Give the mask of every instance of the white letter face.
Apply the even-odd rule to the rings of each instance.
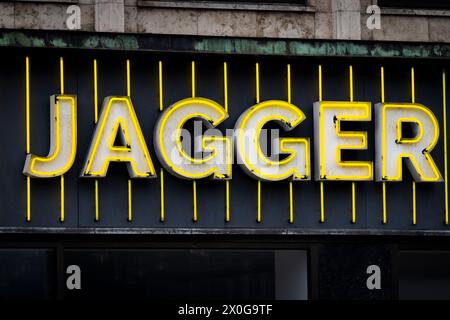
[[[373,180],[373,166],[372,162],[356,161],[341,161],[341,150],[367,150],[367,133],[363,132],[341,131],[341,121],[371,121],[371,106],[370,102],[345,102],[325,101],[314,103],[314,123],[315,145],[315,180],[322,180],[361,181],[369,181]]]
[[[439,126],[436,118],[430,109],[420,104],[405,103],[401,104],[383,103],[385,104],[376,104],[376,175],[377,181],[402,181],[402,159],[404,158],[411,173],[415,181],[420,182],[437,182],[442,181],[442,177],[430,154],[438,140],[439,134]],[[413,123],[414,137],[402,137],[402,123]]]
[[[186,179],[200,179],[208,177],[220,180],[227,179],[231,179],[232,171],[232,138],[214,135],[204,135],[200,138],[202,151],[208,154],[201,158],[192,157],[183,149],[182,136],[183,128],[187,121],[191,119],[201,119],[209,129],[214,128],[228,117],[227,112],[218,104],[211,100],[203,98],[188,98],[177,102],[165,110],[160,117],[155,128],[154,137],[154,143],[156,152],[160,161],[165,168],[175,176]]]
[[[126,162],[130,178],[151,178],[156,176],[154,168],[136,115],[133,106],[129,97],[105,97],[99,121],[96,127],[94,134],[82,174],[83,177],[105,177],[110,162]],[[118,134],[122,144],[118,146],[113,145]]]
[[[266,156],[262,150],[260,142],[261,131],[264,125],[271,121],[275,121],[281,125],[285,131],[290,131],[303,121],[306,118],[303,112],[295,106],[285,101],[272,100],[260,103],[250,108],[243,113],[238,120],[235,126],[235,137],[237,160],[242,169],[250,176],[258,180],[271,181],[277,181],[286,179],[297,180],[310,180],[310,154],[309,139],[305,138],[279,138],[276,142],[274,150],[289,156],[280,161],[275,161]]]
[[[76,96],[68,95],[52,95],[50,98],[50,149],[47,157],[42,157],[31,154],[27,155],[23,173],[26,175],[37,178],[47,178],[60,176],[67,172],[72,166],[75,159],[77,144],[77,103]]]

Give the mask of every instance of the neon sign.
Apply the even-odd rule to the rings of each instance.
[[[182,131],[188,120],[199,119],[210,129],[214,129],[229,116],[227,111],[217,103],[205,98],[193,97],[176,102],[161,114],[156,124],[153,137],[156,154],[162,165],[171,173],[180,178],[195,180],[209,177],[218,180],[232,180],[232,165],[235,152],[238,165],[249,175],[257,180],[272,181],[288,180],[297,181],[312,179],[310,137],[283,137],[274,140],[272,151],[277,155],[285,155],[282,160],[274,160],[263,152],[260,143],[261,130],[268,122],[276,122],[287,132],[308,120],[299,107],[285,101],[275,100],[261,102],[244,111],[236,122],[232,136],[224,136],[216,128],[213,134],[205,134],[198,138],[202,157],[193,157],[184,147],[182,141]],[[375,165],[370,161],[342,160],[342,150],[367,150],[367,132],[342,130],[342,122],[367,122],[372,120],[371,102],[341,101],[318,101],[314,105],[314,179],[320,181],[338,180],[343,181],[373,181],[375,172],[375,181],[402,181],[402,159],[406,159],[408,168],[416,182],[438,182],[443,180],[431,154],[439,136],[439,126],[435,116],[428,107],[415,103],[383,103],[375,105],[375,134],[376,146]],[[151,157],[130,98],[126,96],[111,96],[105,98],[81,175],[82,177],[101,178],[106,176],[110,162],[123,162],[127,164],[130,178],[155,178],[156,174]],[[76,115],[77,109],[76,96],[60,94],[50,97],[50,150],[48,156],[27,155],[23,172],[27,176],[41,178],[61,176],[71,168],[74,162],[77,145]],[[411,124],[413,136],[406,137],[402,129],[405,124]],[[114,144],[117,138],[122,143],[118,146]]]

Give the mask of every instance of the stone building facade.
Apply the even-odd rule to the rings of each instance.
[[[401,8],[388,8],[381,6],[381,28],[372,30],[367,27],[367,19],[371,16],[366,12],[369,6],[378,5],[377,0],[321,0],[257,2],[227,1],[165,1],[135,0],[17,0],[0,2],[0,28],[17,29],[67,30],[68,6],[77,5],[80,10],[80,31],[155,34],[164,34],[238,37],[359,40],[394,41],[450,42],[450,11],[440,7],[423,9],[419,7]]]

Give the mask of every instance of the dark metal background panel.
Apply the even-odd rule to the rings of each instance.
[[[444,133],[443,128],[442,95],[442,86],[438,84],[431,86],[436,80],[442,77],[442,71],[436,68],[429,68],[428,66],[419,64],[415,69],[415,98],[416,102],[428,106],[433,107],[433,111],[438,120],[440,128],[440,138],[433,151],[434,155],[443,155],[444,150],[443,141],[443,137]],[[445,195],[445,190],[441,184],[433,184],[429,185],[422,183],[416,183],[417,201],[417,218],[420,222],[421,228],[430,229],[442,228],[443,224],[443,217],[445,213],[445,206],[443,201],[437,199],[443,199]],[[434,160],[443,175],[444,161],[444,156],[435,156]],[[447,107],[449,106],[447,101]]]
[[[256,75],[255,67],[256,59],[246,58],[241,60],[236,58],[229,60],[228,64],[229,100],[229,111],[230,117],[227,121],[229,126],[233,128],[237,120],[241,113],[240,110],[244,110],[256,102]],[[257,216],[257,182],[246,175],[236,164],[233,168],[233,178],[230,184],[230,200],[231,222],[230,226],[237,227],[245,225],[253,227],[259,227],[256,222]],[[245,195],[246,201],[239,201],[236,199],[242,199]]]
[[[403,181],[400,183],[386,183],[388,221],[391,226],[398,228],[405,228],[412,227],[412,179],[403,161]],[[407,64],[392,64],[385,65],[385,101],[390,102],[411,102],[411,65]],[[439,106],[430,106],[434,112]],[[437,153],[433,152],[434,157],[437,157]]]
[[[381,62],[377,61],[372,63],[357,62],[353,67],[354,79],[354,101],[370,101],[372,105],[381,101]],[[358,213],[361,209],[365,214],[365,222],[364,227],[383,228],[389,228],[388,224],[382,224],[382,214],[383,210],[382,201],[382,185],[379,183],[356,183],[357,207],[357,221],[362,218]],[[366,160],[375,158],[375,133],[374,135],[375,126],[374,121],[363,123],[360,129],[367,130],[368,142],[368,150],[363,152],[355,152],[360,159]],[[375,111],[372,106],[372,121],[375,117]]]
[[[313,60],[309,63],[305,63],[301,60],[292,59],[291,63],[292,91],[292,103],[301,108],[307,119],[297,127],[292,130],[292,136],[306,137],[310,137],[310,145],[313,146],[314,140],[313,134],[314,128],[312,120],[313,118],[313,103],[318,100],[318,64],[319,60]],[[323,224],[319,222],[320,212],[320,192],[319,183],[315,183],[313,179],[310,181],[303,181],[293,185],[294,203],[294,222],[292,226],[299,228],[309,227],[322,228]],[[314,153],[311,151],[311,163],[314,163]],[[286,222],[288,215],[288,206],[285,212]]]
[[[225,183],[206,180],[197,182],[198,222],[193,222],[193,191],[192,182],[173,177],[166,171],[164,175],[165,195],[165,223],[160,222],[160,179],[132,181],[132,222],[127,222],[127,172],[124,164],[111,164],[107,177],[99,181],[99,221],[95,223],[94,179],[78,179],[94,129],[93,59],[98,61],[98,108],[107,95],[126,95],[126,60],[130,60],[131,74],[131,97],[158,175],[161,171],[153,147],[153,128],[159,115],[158,60],[163,62],[163,102],[165,108],[177,101],[191,96],[191,60],[196,62],[196,95],[212,99],[220,104],[224,102],[223,81],[223,62],[227,61],[228,83],[229,119],[219,126],[220,130],[232,129],[239,115],[256,102],[256,76],[255,63],[259,63],[261,100],[274,99],[287,99],[287,63],[291,65],[292,102],[301,108],[307,119],[290,133],[281,135],[309,137],[313,147],[313,102],[318,101],[318,64],[323,66],[323,100],[349,100],[349,66],[353,65],[354,100],[380,102],[380,66],[384,64],[386,102],[411,102],[410,67],[416,67],[416,101],[431,108],[441,123],[441,137],[432,155],[443,174],[442,71],[445,61],[431,61],[356,59],[190,55],[103,51],[79,51],[48,49],[3,49],[0,76],[0,91],[4,100],[0,115],[4,122],[0,128],[4,143],[3,156],[0,160],[1,188],[0,200],[3,206],[0,215],[0,227],[70,227],[72,231],[83,228],[172,228],[185,228],[225,230],[319,230],[448,230],[442,223],[444,216],[444,184],[417,184],[417,226],[412,225],[411,177],[405,168],[403,183],[387,183],[387,224],[381,225],[382,207],[381,183],[356,183],[356,223],[351,224],[351,182],[325,182],[325,223],[319,223],[320,211],[319,183],[312,181],[294,182],[294,224],[289,224],[289,186],[287,182],[262,183],[261,223],[257,223],[257,181],[250,178],[237,165],[233,165],[233,178],[230,182],[230,222],[225,223]],[[59,57],[64,56],[65,93],[78,95],[78,148],[76,162],[66,177],[65,194],[66,222],[59,222],[60,204],[59,179],[31,179],[31,223],[25,223],[26,179],[22,172],[25,156],[25,58],[28,54],[30,61],[31,117],[31,151],[37,154],[47,154],[49,145],[49,95],[59,93]],[[346,124],[349,129],[368,130],[369,150],[354,152],[348,156],[366,160],[374,158],[374,127],[372,123]]]
[[[0,180],[0,195],[2,211],[0,215],[0,222],[2,226],[10,225],[17,226],[25,226],[26,202],[25,179],[22,172],[25,156],[26,147],[25,143],[26,139],[26,135],[23,124],[25,120],[25,76],[25,66],[23,56],[15,55],[8,55],[8,59],[0,59],[0,94],[2,98],[2,104],[0,111],[2,122],[0,126],[0,134],[2,138],[2,148],[0,160],[0,173],[2,177]]]

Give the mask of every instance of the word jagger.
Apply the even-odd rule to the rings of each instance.
[[[290,131],[307,119],[299,107],[281,100],[270,100],[259,103],[244,111],[236,122],[232,135],[223,135],[216,127],[229,116],[222,106],[212,100],[197,97],[184,99],[175,103],[163,111],[156,123],[153,135],[155,151],[161,164],[175,176],[186,179],[210,178],[223,181],[232,178],[232,165],[235,152],[238,165],[250,176],[259,180],[269,181],[290,180],[294,181],[311,180],[312,173],[310,137],[279,137],[272,141],[272,157],[263,152],[261,145],[261,134],[264,126],[271,122],[276,122],[286,131]],[[380,103],[375,105],[375,164],[371,161],[342,160],[342,150],[364,150],[368,147],[367,132],[342,130],[343,122],[368,122],[372,120],[372,106],[370,102],[322,101],[314,103],[314,180],[369,181],[402,181],[402,159],[406,161],[409,170],[416,182],[442,182],[442,177],[430,153],[436,145],[439,135],[439,123],[429,107],[416,103]],[[80,177],[102,178],[106,176],[110,162],[126,162],[130,178],[156,178],[155,169],[131,100],[128,96],[109,96],[104,99],[99,120],[96,126]],[[50,149],[47,156],[27,155],[23,173],[31,177],[46,178],[59,176],[70,170],[74,162],[77,148],[77,97],[73,95],[52,95],[50,99]],[[197,138],[194,144],[202,156],[193,156],[183,143],[183,132],[187,122],[194,119],[201,120],[209,130]],[[404,134],[408,125],[412,134]]]

